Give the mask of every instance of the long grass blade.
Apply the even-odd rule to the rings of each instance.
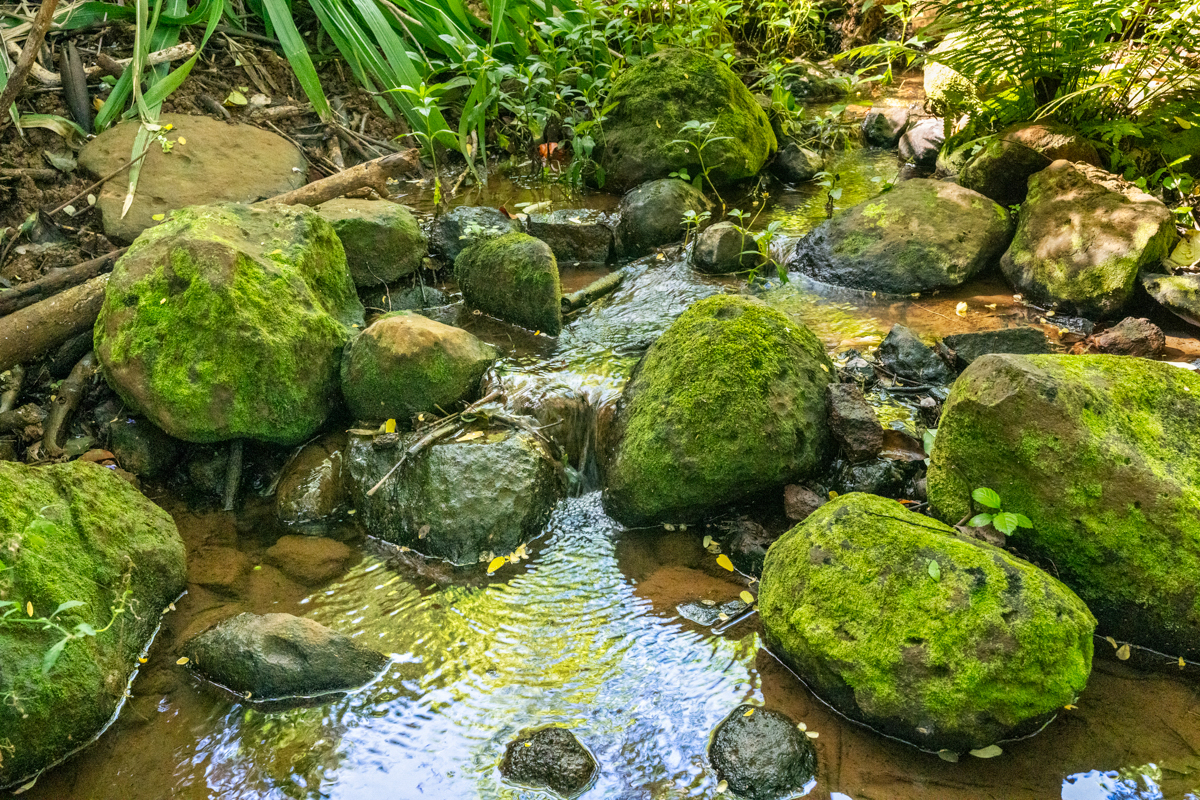
[[[322,88],[306,46],[292,18],[290,9],[285,0],[261,0],[286,57],[306,95],[320,118],[328,123],[332,116],[328,100]]]

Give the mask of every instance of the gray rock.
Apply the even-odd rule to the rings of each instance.
[[[949,335],[943,340],[944,344],[955,353],[957,367],[962,370],[980,356],[993,353],[1030,354],[1043,354],[1051,352],[1048,339],[1043,331],[1037,328],[1023,326],[998,330]]]
[[[731,222],[723,221],[710,226],[698,233],[692,254],[692,264],[698,271],[709,274],[726,274],[751,269],[762,260],[758,250],[758,246],[752,234],[744,231]]]
[[[562,331],[561,282],[556,258],[547,244],[524,233],[511,233],[476,243],[460,253],[455,263],[454,273],[467,305],[504,321],[555,337]]]
[[[795,142],[790,142],[779,152],[771,166],[771,171],[778,179],[787,183],[800,184],[811,180],[824,169],[824,160],[820,154]]]
[[[810,489],[800,485],[792,484],[784,487],[784,506],[785,514],[790,521],[801,521],[826,502],[826,499]]]
[[[740,600],[733,600],[719,605],[709,605],[702,602],[686,602],[677,606],[676,611],[681,617],[704,627],[711,627],[728,620],[745,611],[749,607]],[[759,571],[761,571],[761,559],[760,557]]]
[[[1170,275],[1150,273],[1142,273],[1142,284],[1152,298],[1179,318],[1195,326],[1200,326],[1200,275]]]
[[[392,297],[392,310],[408,310],[419,311],[430,308],[436,308],[449,304],[449,299],[445,292],[431,286],[418,285],[410,288]]]
[[[874,459],[861,463],[843,463],[831,478],[831,486],[839,495],[857,492],[896,499],[913,496],[914,482],[920,472],[919,462],[884,459]]]
[[[777,800],[796,796],[817,775],[817,760],[815,748],[808,736],[799,730],[795,722],[780,712],[743,704],[733,710],[716,728],[709,747],[709,758],[720,779],[726,781],[731,794],[750,800]]]
[[[882,147],[896,147],[908,124],[909,116],[909,110],[905,108],[885,107],[887,108],[871,108],[866,114],[862,123],[863,138],[867,144]]]
[[[955,184],[927,179],[911,179],[901,183],[888,192],[837,213],[831,220],[825,221],[797,243],[789,267],[825,283],[870,291],[905,294],[959,285],[995,263],[1012,237],[1009,212],[985,197]]]
[[[902,160],[923,167],[935,167],[940,150],[945,140],[943,120],[935,118],[925,118],[908,127],[901,138],[898,145],[899,155]]]
[[[549,245],[559,263],[607,264],[612,254],[614,235],[607,216],[602,212],[586,209],[558,210],[543,214],[530,215],[528,222],[528,233]]]
[[[501,774],[509,781],[535,788],[548,788],[567,798],[578,795],[591,784],[598,770],[595,759],[568,729],[552,726],[518,738],[508,744],[500,768]]]
[[[1012,242],[1000,263],[1006,277],[1028,299],[1040,304],[1055,304],[1072,313],[1097,317],[1115,316],[1132,300],[1139,272],[1153,272],[1170,251],[1177,237],[1172,213],[1163,203],[1113,174],[1085,164],[1059,160],[1029,179],[1029,189]]]
[[[884,367],[895,374],[913,381],[928,384],[948,384],[954,381],[955,375],[930,347],[923,343],[912,330],[897,323],[891,330],[878,349],[877,356]]]
[[[682,240],[685,234],[683,221],[685,212],[692,211],[698,214],[711,210],[711,205],[700,190],[680,179],[659,179],[639,186],[622,197],[619,210],[620,216],[615,235],[618,254],[625,257],[635,257],[649,253],[656,247]]]
[[[281,613],[262,615],[243,613],[223,621],[192,639],[183,648],[191,667],[206,678],[236,693],[259,701],[317,695],[356,688],[372,680],[388,663],[387,657],[312,620]]]
[[[316,206],[316,211],[332,225],[344,247],[349,269],[356,286],[367,287],[388,283],[414,272],[420,267],[427,250],[427,240],[413,214],[402,205],[384,200],[373,201],[357,199],[337,198]]]
[[[343,478],[343,452],[346,446],[346,436],[340,432],[325,435],[317,441],[306,445],[285,468],[276,490],[276,516],[282,523],[291,525],[338,520],[346,511],[348,498]]]
[[[827,386],[827,405],[831,430],[850,462],[860,462],[875,458],[883,448],[883,429],[874,411],[866,401],[859,387],[855,384],[838,383]]]
[[[1166,347],[1166,339],[1163,331],[1147,319],[1129,317],[1098,334],[1089,337],[1084,343],[1088,351],[1117,355],[1157,359]]]
[[[518,232],[522,230],[520,222],[505,216],[497,208],[485,207],[459,206],[442,215],[433,223],[429,237],[431,250],[439,255],[447,264],[453,264],[463,250],[475,243],[511,232]]]
[[[127,471],[140,477],[157,477],[179,460],[182,443],[167,434],[144,418],[122,416],[112,422],[108,428],[110,440],[109,448],[115,456],[120,466]]]
[[[248,203],[272,197],[305,185],[308,165],[301,151],[281,136],[251,125],[231,124],[202,116],[162,114],[158,123],[174,127],[162,134],[172,143],[169,154],[153,142],[142,163],[134,200],[125,216],[121,216],[129,180],[109,180],[98,193],[96,206],[100,209],[106,236],[126,242],[132,241],[144,230],[157,224],[152,217],[188,206],[227,202]],[[88,143],[80,154],[79,164],[98,177],[108,175],[130,161],[139,124],[136,119],[115,125]]]
[[[413,437],[402,437],[398,447],[377,449],[369,437],[352,436],[349,456],[352,490],[360,517],[370,534],[428,555],[460,564],[470,564],[499,555],[507,555],[540,534],[556,502],[563,496],[564,489],[557,464],[550,458],[536,439],[526,432],[504,430],[487,432],[469,441],[448,441],[428,447],[409,459],[371,498],[365,494],[391,469],[405,449],[415,443]]]
[[[1023,202],[1027,193],[1027,182],[1030,177],[1060,159],[1100,166],[1101,161],[1094,147],[1076,131],[1060,123],[1035,121],[1013,125],[992,137],[977,154],[964,165],[959,173],[959,183],[992,199],[1004,206],[1010,206]]]

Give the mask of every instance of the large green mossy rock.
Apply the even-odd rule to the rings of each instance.
[[[842,211],[813,230],[798,242],[788,266],[822,282],[863,290],[902,294],[957,286],[996,263],[1011,239],[1012,227],[1008,211],[981,194],[955,184],[927,179],[906,180],[886,193]]]
[[[381,317],[369,326],[344,349],[341,371],[343,393],[352,414],[360,420],[398,419],[402,424],[420,413],[448,409],[458,401],[475,397],[483,374],[497,358],[497,349],[464,330],[440,323],[417,314],[399,312]]]
[[[1091,671],[1094,619],[1082,601],[1053,577],[991,545],[957,536],[952,528],[907,510],[897,502],[867,494],[847,494],[824,505],[770,546],[763,569],[759,607],[769,647],[822,698],[851,718],[927,749],[962,752],[1035,732],[1084,689]]]
[[[556,337],[562,330],[561,287],[557,262],[551,249],[546,243],[524,233],[514,232],[477,242],[463,250],[456,259],[454,273],[467,305],[508,322]]]
[[[421,265],[427,251],[428,241],[417,220],[405,206],[390,201],[337,198],[326,202],[315,209],[320,215],[332,224],[345,250],[348,267],[356,286],[369,287],[392,282],[403,276],[415,272]]]
[[[1033,121],[1010,126],[987,140],[979,150],[962,167],[959,173],[959,183],[990,198],[1005,206],[1019,204],[1026,198],[1029,178],[1059,159],[1098,166],[1102,163],[1093,145],[1070,127],[1057,122]]]
[[[0,623],[0,765],[0,787],[22,780],[80,748],[104,728],[120,704],[138,658],[158,626],[163,609],[184,590],[186,571],[184,546],[170,517],[111,471],[93,464],[78,461],[37,468],[0,462],[0,602],[16,603],[0,609],[0,615],[13,611],[9,619],[30,619],[26,609],[31,606],[34,618],[50,617],[61,604],[76,601],[85,604],[60,612],[54,621],[71,632],[84,623],[100,633],[68,641],[48,674],[43,674],[44,659],[64,634],[34,624]],[[113,615],[128,590],[124,613]]]
[[[633,372],[617,408],[604,500],[605,511],[626,525],[696,521],[728,504],[803,479],[825,464],[832,442],[825,411],[826,388],[834,372],[821,344],[808,328],[759,301],[741,296],[719,295],[699,301],[682,314],[650,348]]]
[[[708,179],[720,186],[755,175],[779,147],[765,112],[729,67],[712,55],[692,50],[668,50],[644,59],[622,73],[613,85],[606,102],[613,107],[606,117],[597,156],[605,174],[604,189],[622,193],[640,184],[685,169],[695,176],[707,171]],[[714,123],[708,132],[682,129],[689,122]],[[707,137],[709,142],[703,149],[703,168],[698,146]]]
[[[1027,515],[1035,526],[1010,535],[1007,543],[1024,556],[1047,566],[1088,603],[1105,633],[1188,658],[1200,658],[1200,436],[1200,375],[1165,363],[1122,356],[986,355],[976,360],[957,380],[946,404],[933,451],[928,478],[929,498],[939,518],[952,523],[973,512],[970,493],[980,486],[998,491],[1005,510]]]
[[[140,236],[114,267],[95,329],[95,346],[109,383],[129,406],[140,411],[167,434],[190,442],[212,442],[242,437],[293,445],[316,433],[339,399],[338,375],[343,346],[363,320],[363,310],[347,268],[343,248],[329,222],[303,206],[251,207],[231,204],[184,209]]]

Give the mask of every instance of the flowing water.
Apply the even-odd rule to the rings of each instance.
[[[604,515],[586,465],[597,411],[613,403],[639,354],[690,302],[713,293],[743,290],[740,279],[698,277],[678,249],[632,264],[618,292],[576,314],[558,340],[526,334],[454,308],[442,310],[507,353],[495,377],[516,407],[574,409],[579,436],[564,449],[581,474],[582,494],[561,502],[527,562],[465,579],[367,538],[350,523],[326,532],[356,547],[359,561],[326,585],[304,586],[263,561],[264,550],[289,531],[274,523],[270,500],[250,499],[237,515],[191,509],[172,496],[155,497],[173,514],[188,547],[192,584],[166,622],[116,724],[74,759],[43,776],[23,797],[44,800],[374,798],[544,798],[552,795],[505,783],[497,768],[506,743],[524,729],[563,723],[594,753],[601,771],[584,798],[714,798],[721,795],[705,754],[711,730],[734,707],[747,701],[780,710],[818,734],[819,771],[808,797],[871,800],[922,798],[1022,800],[1120,800],[1200,797],[1200,699],[1192,675],[1140,672],[1112,658],[1098,639],[1095,674],[1078,704],[1034,738],[1005,744],[1002,756],[950,763],[847,722],[818,700],[764,648],[756,618],[717,634],[680,616],[679,604],[734,602],[754,581],[719,568],[695,531],[626,530]],[[233,609],[305,615],[393,656],[389,667],[373,684],[347,695],[319,698],[306,708],[265,708],[216,690],[176,664],[183,641]],[[868,350],[896,321],[936,335],[1043,321],[995,277],[926,298],[882,298],[820,286],[796,277],[773,296],[783,310],[810,325],[831,351]],[[895,175],[894,154],[860,150],[850,152],[833,168],[842,174],[842,207],[865,199]],[[824,217],[824,190],[804,188],[771,197],[755,225],[781,220],[787,233],[798,237]],[[465,200],[493,204],[544,200],[555,189],[496,179],[489,193]],[[915,432],[907,405],[879,391],[874,397],[887,424]],[[1194,338],[1171,337],[1169,358],[1200,356]],[[559,199],[560,203],[611,209],[610,198]],[[597,273],[565,272],[569,289],[586,284]]]

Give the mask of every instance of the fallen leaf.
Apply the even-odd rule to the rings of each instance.
[[[1110,636],[1106,636],[1105,639],[1114,649],[1118,648],[1118,644],[1114,638]]]
[[[491,560],[487,568],[487,574],[490,575],[494,574],[500,567],[507,563],[507,558],[503,556],[497,556]]]
[[[959,317],[966,317],[968,309],[968,306],[966,302],[960,302],[956,305],[955,312]]]
[[[723,780],[717,784],[716,788],[716,792],[720,794],[725,793],[728,789],[728,785],[727,781]]]
[[[1076,706],[1072,704],[1068,704],[1063,707],[1066,710],[1077,710],[1077,706]]]
[[[750,592],[746,591],[742,591],[740,594],[740,599],[748,605],[752,605],[755,601],[755,597]]]
[[[750,708],[750,709],[745,712],[744,712],[743,716],[746,717],[752,716],[754,712],[754,708]]]
[[[706,535],[703,540],[702,547],[707,548],[712,544],[713,540],[712,535]]]
[[[665,530],[670,531],[675,531],[675,525],[668,523],[664,523],[663,527],[664,527]]]
[[[138,659],[138,663],[145,664],[149,660],[145,657],[139,657]]]
[[[176,665],[181,665],[179,666],[185,665],[189,663],[189,658],[185,656],[180,658],[176,661]]]
[[[1184,658],[1181,655],[1178,660],[1178,666],[1180,669],[1184,669],[1186,665]]]
[[[465,442],[484,437],[484,433],[481,431],[471,431],[459,437],[454,441],[459,442]]]
[[[396,429],[396,420],[393,418],[389,418],[385,423],[385,433],[394,433]]]
[[[721,621],[726,621],[730,618],[729,617],[726,613],[722,612],[718,612],[718,619]]]
[[[419,529],[418,534],[418,538],[422,540],[426,538],[430,530],[430,524],[425,524]]]
[[[730,559],[726,555],[722,554],[717,557],[716,562],[717,564],[728,571],[734,571],[734,566]]]
[[[165,213],[159,213],[152,215],[152,221],[161,221],[165,219]]]
[[[177,143],[182,145],[186,145],[186,138],[183,136],[179,136],[177,140]]]
[[[974,749],[969,751],[972,756],[983,759],[989,759],[1001,755],[1003,751],[999,746],[993,744],[982,748]]]
[[[1129,660],[1131,653],[1130,645],[1126,643],[1116,650],[1116,657],[1120,660]]]
[[[815,731],[806,731],[806,736],[812,739],[816,739],[819,737],[819,733]]]
[[[806,723],[802,722],[800,722],[797,726],[800,731],[806,731],[807,729]]]
[[[942,760],[952,763],[957,763],[959,760],[958,754],[949,750],[939,750],[937,754]]]

